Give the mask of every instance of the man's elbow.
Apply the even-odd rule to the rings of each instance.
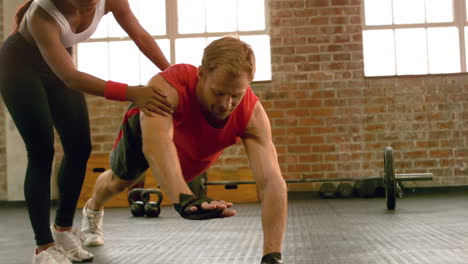
[[[286,195],[287,191],[287,185],[284,179],[281,176],[281,178],[276,181],[278,181],[277,186],[278,192],[279,192],[284,195]]]
[[[155,153],[154,152],[151,147],[145,147],[145,145],[143,145],[142,150],[143,154],[148,161],[151,157],[153,157]]]
[[[266,180],[266,182],[261,186],[264,188],[262,188],[264,192],[272,192],[276,194],[281,196],[286,195],[287,191],[287,186],[285,181],[281,175],[280,175],[276,177],[272,177]]]
[[[157,155],[158,150],[157,152],[158,147],[153,144],[144,144],[143,142],[142,151],[146,159],[148,159]]]
[[[142,147],[142,151],[144,155],[147,159],[154,156],[159,154],[163,152],[161,151],[169,148],[168,144],[172,141],[171,139],[164,135],[155,135],[153,139],[152,140],[144,139],[143,138]],[[157,140],[153,140],[156,139],[157,137]]]

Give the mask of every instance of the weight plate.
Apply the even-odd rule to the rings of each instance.
[[[394,210],[396,206],[396,182],[393,165],[393,149],[390,147],[386,147],[384,151],[384,165],[385,173],[384,177],[385,183],[385,189],[387,209],[390,210]]]

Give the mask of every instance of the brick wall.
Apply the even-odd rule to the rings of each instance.
[[[363,79],[362,41],[360,16],[362,0],[269,0],[273,81],[269,83],[253,84],[254,89],[260,97],[272,123],[274,140],[278,150],[281,167],[285,178],[302,178],[357,177],[383,175],[383,148],[389,145],[395,147],[395,172],[433,172],[435,177],[432,183],[422,182],[417,185],[453,185],[468,184],[467,148],[468,124],[468,75],[424,76]],[[111,148],[125,105],[88,96],[94,153],[107,153]],[[248,166],[244,151],[240,144],[226,150],[215,167],[230,170]]]
[[[113,102],[94,96],[88,96],[88,100],[89,106],[91,127],[92,143],[92,149],[93,153],[109,153],[112,147],[118,132],[118,129],[121,123],[123,115],[128,107],[128,103]]]
[[[0,96],[0,105],[2,105],[0,108],[0,193],[7,191],[7,187],[6,166],[6,151],[5,144],[6,146],[5,137],[5,115],[4,111],[5,111],[3,103]],[[4,29],[3,26],[3,0],[0,0],[0,45],[2,45],[4,37],[3,33]]]
[[[455,75],[364,79],[363,74],[360,18],[361,0],[269,0],[273,79],[272,83],[261,83],[253,85],[269,115],[283,173],[286,178],[356,177],[381,175],[383,170],[382,151],[388,144],[395,148],[396,172],[433,172],[435,177],[432,185],[468,185],[468,150],[467,146],[468,126],[468,75]],[[93,96],[88,96],[93,146],[93,153],[109,153],[126,104],[106,101]],[[214,167],[231,170],[248,166],[242,145],[228,148]],[[0,150],[0,192],[6,191],[4,110],[3,106],[0,110]],[[0,35],[3,40],[3,0],[0,0]],[[61,157],[59,144],[57,144],[58,153],[57,159]],[[424,186],[429,183],[417,183]]]
[[[384,146],[394,146],[396,172],[433,172],[435,176],[434,184],[467,184],[467,144],[468,126],[466,75],[385,78],[363,79],[361,20],[361,0],[326,0],[288,1],[270,0],[273,73],[272,96],[278,95],[276,100],[268,102],[268,111],[273,122],[276,143],[279,148],[282,167],[286,177],[352,177],[382,175],[383,168],[382,154]]]

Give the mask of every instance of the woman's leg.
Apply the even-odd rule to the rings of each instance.
[[[50,184],[52,163],[54,154],[54,137],[52,121],[48,103],[48,99],[38,73],[28,66],[28,62],[25,62],[23,67],[18,67],[13,63],[9,64],[8,68],[4,68],[0,78],[0,87],[2,96],[5,104],[18,130],[24,141],[26,147],[28,160],[24,186],[24,192],[30,219],[35,235],[37,245],[45,245],[53,242],[50,227]]]
[[[58,78],[53,78],[47,81],[47,90],[52,117],[56,129],[59,135],[63,148],[64,153],[58,173],[59,199],[59,204],[55,220],[55,225],[63,227],[72,227],[77,203],[81,190],[85,175],[86,167],[91,150],[91,144],[88,111],[84,95],[81,92],[67,88]]]
[[[42,76],[43,81],[48,97],[49,106],[53,122],[58,133],[62,144],[64,153],[58,173],[59,201],[55,219],[55,225],[52,226],[52,233],[55,240],[67,253],[67,257],[71,260],[77,262],[87,262],[93,260],[93,254],[87,251],[83,247],[83,241],[84,237],[80,235],[78,230],[72,227],[76,206],[81,190],[85,175],[86,166],[91,150],[89,123],[88,114],[84,95],[80,92],[67,88],[64,83],[57,78],[54,74],[50,73]]]

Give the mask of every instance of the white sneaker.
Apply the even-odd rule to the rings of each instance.
[[[104,245],[104,237],[102,229],[104,211],[94,211],[87,209],[86,203],[82,211],[82,219],[81,230],[85,237],[84,246],[99,246]]]
[[[35,250],[32,261],[32,264],[72,264],[72,262],[70,262],[66,256],[66,252],[65,251],[61,246],[57,245],[50,247],[46,250],[42,251],[38,254],[37,255]]]
[[[83,249],[84,235],[78,230],[74,228],[69,231],[61,232],[57,231],[53,223],[51,227],[53,237],[56,243],[62,247],[65,251],[68,259],[74,262],[89,262],[93,261],[93,254]]]

